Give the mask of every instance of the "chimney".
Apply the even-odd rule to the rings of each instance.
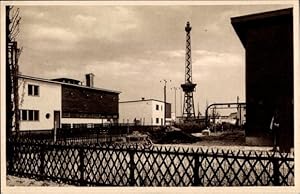
[[[90,74],[86,74],[86,86],[89,87],[94,87],[94,74],[92,73],[88,73]]]

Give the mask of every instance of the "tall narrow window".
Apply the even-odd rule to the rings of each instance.
[[[159,110],[159,105],[156,105],[156,110]]]
[[[21,120],[28,120],[27,115],[27,110],[21,110]]]
[[[158,125],[159,121],[159,118],[156,118],[156,122]]]
[[[34,86],[34,95],[37,96],[39,95],[39,86]]]
[[[32,111],[34,112],[34,120],[37,121],[39,120],[39,111],[37,110]]]
[[[29,115],[28,119],[29,121],[33,121],[34,119],[34,111],[32,110],[27,111],[29,112],[28,117]]]
[[[28,95],[33,95],[33,85],[28,85]]]

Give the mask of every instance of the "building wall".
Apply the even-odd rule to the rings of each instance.
[[[122,123],[134,123],[136,119],[141,125],[154,125],[158,126],[164,124],[164,103],[162,102],[151,100],[152,101],[146,100],[142,101],[128,102],[121,102],[119,105],[119,122]],[[158,105],[158,110],[156,110],[156,105]],[[158,118],[158,123],[156,122],[156,118]]]
[[[91,118],[63,118],[61,119],[62,127],[67,127],[64,125],[68,125],[67,129],[68,128],[75,128],[74,124],[83,124],[88,125],[101,124],[101,125],[103,124],[112,123],[113,121],[113,119],[107,119]]]
[[[152,101],[152,111],[153,125],[164,125],[164,103],[159,101]],[[158,104],[159,110],[156,110],[156,107]],[[159,122],[157,123],[156,124],[156,120],[158,117]]]
[[[270,128],[270,123],[276,109],[278,110],[280,127],[279,132],[279,144],[283,150],[287,150],[293,146],[293,133],[294,129],[293,122],[294,115],[293,114],[293,24],[292,9],[278,11],[261,15],[268,17],[263,17],[241,22],[234,23],[234,26],[245,48],[246,54],[246,100],[247,104],[246,115],[246,141],[249,140],[247,143],[259,145],[254,141],[258,138],[267,140],[272,138],[269,132]]]
[[[20,130],[31,130],[50,129],[54,128],[54,110],[61,112],[61,85],[59,84],[50,83],[23,78],[19,78],[19,110],[39,110],[39,121],[20,121]],[[28,95],[28,84],[36,85],[39,86],[39,96],[32,96]],[[48,112],[50,116],[47,120],[46,115]]]
[[[63,118],[70,117],[74,117],[83,118],[81,117],[90,118],[96,118],[94,117],[103,118],[111,118],[118,119],[118,93],[115,93],[97,90],[86,88],[81,88],[74,86],[66,85],[62,85],[62,106]]]
[[[280,132],[281,137],[279,141],[286,141],[287,138],[290,139],[289,145],[293,140],[292,135],[293,131],[293,110],[292,106],[293,94],[293,75],[292,71],[293,65],[291,52],[292,53],[293,44],[290,39],[292,36],[292,32],[290,29],[292,24],[286,20],[270,23],[267,25],[257,27],[248,31],[247,36],[250,38],[246,50],[246,91],[246,101],[250,103],[249,112],[247,108],[247,121],[249,121],[249,127],[247,133],[251,136],[263,135],[261,133],[269,130],[271,119],[274,114],[275,108],[279,110],[280,117],[281,121]],[[291,135],[290,137],[285,136],[288,134]]]

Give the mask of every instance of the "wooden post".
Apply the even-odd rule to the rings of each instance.
[[[40,176],[43,180],[45,176],[44,170],[45,164],[45,145],[41,144],[40,145],[40,163],[41,161],[40,168]]]
[[[8,142],[7,145],[7,153],[8,169],[8,174],[10,174],[14,172],[14,168],[13,164],[14,164],[13,160],[14,156],[14,147],[16,146],[16,142],[13,140],[11,139],[6,141]]]
[[[81,186],[85,185],[84,184],[84,169],[85,171],[84,166],[84,152],[83,147],[80,147],[79,150],[79,154],[78,152],[79,156],[80,163],[79,165],[80,177],[79,181]]]
[[[129,182],[130,186],[134,186],[135,185],[134,172],[135,167],[134,160],[134,152],[133,150],[129,150],[130,162],[130,173]]]
[[[279,175],[280,175],[279,166],[279,162],[277,158],[273,158],[272,160],[273,166],[273,184],[276,186],[280,186]]]
[[[55,121],[54,124],[54,143],[56,143],[57,137],[56,138],[57,134],[57,121]]]
[[[199,155],[195,154],[194,157],[194,165],[195,163],[193,171],[194,175],[193,177],[193,181],[192,185],[194,186],[198,186],[201,185],[199,174],[200,160],[200,159]]]
[[[97,139],[96,141],[98,145],[99,141],[98,138],[99,140],[99,136],[100,128],[96,128],[97,134],[96,133],[97,137],[96,136]]]

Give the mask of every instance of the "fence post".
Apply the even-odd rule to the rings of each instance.
[[[11,140],[13,139],[8,139],[7,142],[6,154],[8,163],[7,166],[8,164],[8,174],[12,174],[14,168],[13,166],[14,150],[14,146],[16,146],[15,141]]]
[[[134,150],[129,150],[130,162],[130,173],[129,182],[130,186],[134,186],[135,185],[134,174],[135,165],[134,162]]]
[[[40,175],[43,180],[45,176],[44,170],[45,164],[45,146],[44,144],[40,144],[40,163],[41,161],[40,168]]]
[[[272,160],[273,166],[273,184],[276,186],[280,186],[279,179],[280,172],[279,169],[279,160],[277,158],[273,158]]]
[[[98,145],[99,141],[99,136],[100,128],[96,128],[96,142]]]
[[[194,174],[193,178],[194,178],[192,185],[193,186],[197,186],[201,185],[199,174],[200,160],[200,156],[196,154],[194,154],[194,165],[195,163],[193,170],[193,174]]]
[[[84,182],[84,151],[83,149],[85,148],[81,147],[79,149],[79,157],[80,163],[79,167],[80,175],[80,179],[79,181],[81,186],[85,185]]]

